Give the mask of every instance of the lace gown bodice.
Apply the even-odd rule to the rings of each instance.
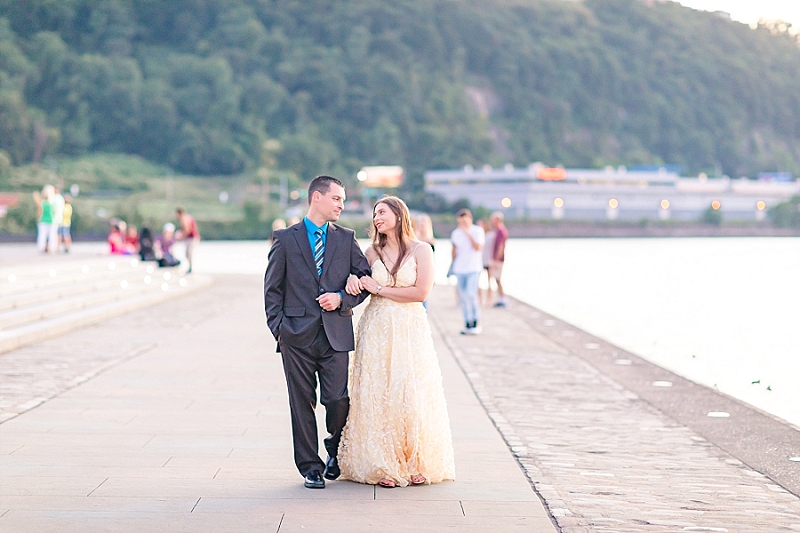
[[[390,273],[384,263],[378,259],[372,265],[372,277],[380,284],[386,286],[409,287],[414,285],[416,281],[416,273],[417,273],[415,257],[413,255],[404,262],[398,270],[395,283],[393,285]]]
[[[425,309],[421,302],[399,303],[380,296],[372,296],[358,325],[355,352],[350,364],[350,411],[340,444],[339,457],[343,478],[363,483],[376,484],[383,478],[393,479],[399,486],[409,485],[411,475],[422,474],[429,484],[455,478],[455,470],[451,434],[440,370]],[[413,255],[399,268],[394,283],[384,264],[378,260],[372,266],[372,276],[379,284],[389,287],[407,287],[415,285],[417,272],[416,260]]]

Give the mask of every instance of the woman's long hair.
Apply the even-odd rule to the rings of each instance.
[[[392,279],[394,285],[396,282],[396,276],[397,272],[404,262],[406,254],[408,250],[410,240],[415,238],[414,232],[412,228],[410,214],[407,206],[404,201],[395,196],[385,196],[377,200],[373,208],[373,219],[371,230],[372,245],[385,265],[383,250],[387,244],[388,240],[387,235],[378,232],[374,222],[374,212],[378,205],[383,204],[387,206],[390,210],[398,219],[398,223],[395,230],[395,234],[398,244],[398,256],[389,273]]]

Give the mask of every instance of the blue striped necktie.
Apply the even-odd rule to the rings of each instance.
[[[314,258],[316,265],[318,274],[320,277],[322,273],[322,269],[324,250],[324,246],[322,237],[323,235],[323,229],[318,229],[315,231],[316,239],[314,246]]]

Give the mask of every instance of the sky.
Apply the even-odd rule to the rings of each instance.
[[[708,11],[724,11],[730,13],[732,19],[748,24],[755,24],[761,19],[772,21],[777,19],[792,23],[794,32],[800,29],[800,0],[678,0],[682,5],[696,9]]]

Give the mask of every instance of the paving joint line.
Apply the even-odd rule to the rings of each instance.
[[[91,491],[88,493],[86,497],[88,497],[98,489],[107,481],[108,481],[109,477],[106,477],[100,484]]]

